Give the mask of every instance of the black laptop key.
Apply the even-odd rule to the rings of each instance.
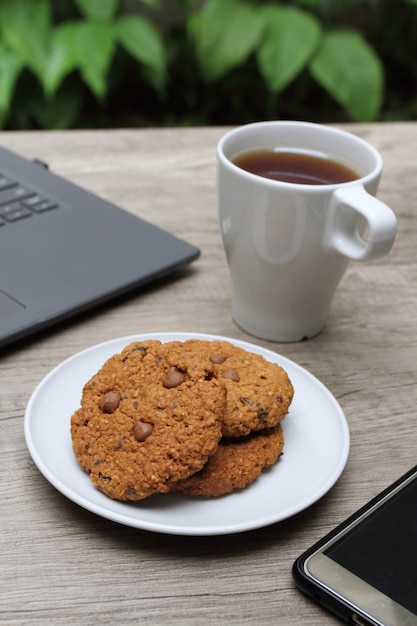
[[[44,196],[38,194],[27,187],[16,182],[0,173],[0,226],[5,225],[6,222],[15,222],[30,216],[34,213],[43,213],[58,207],[57,203],[48,199]]]
[[[57,203],[45,199],[41,201],[36,203],[31,203],[30,205],[26,202],[23,202],[24,205],[30,206],[30,207],[33,212],[37,213],[41,213],[54,209],[58,207]]]
[[[46,199],[36,193],[33,194],[33,195],[27,198],[25,198],[23,202],[26,206],[30,207],[39,203],[40,203]]]
[[[15,186],[0,190],[0,205],[8,204],[16,200],[20,200],[29,196],[33,195],[33,191],[23,186],[19,185],[15,185]]]
[[[14,222],[31,216],[32,212],[20,202],[16,202],[11,204],[5,205],[0,207],[0,216],[9,222]]]
[[[0,175],[0,190],[3,189],[4,189],[17,185],[17,183],[9,178],[1,174]]]

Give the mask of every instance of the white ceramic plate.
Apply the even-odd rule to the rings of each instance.
[[[33,460],[43,475],[57,490],[82,507],[103,517],[128,526],[163,533],[185,535],[215,535],[239,532],[261,527],[283,520],[305,509],[325,494],[336,482],[345,466],[349,451],[349,431],[342,409],[327,388],[307,371],[293,362],[273,352],[252,344],[219,336],[187,333],[155,333],[120,338],[94,346],[71,357],[51,371],[40,383],[31,397],[26,410],[24,423],[26,443]],[[111,500],[94,487],[87,474],[79,466],[73,454],[70,433],[70,416],[79,405],[83,385],[101,366],[111,356],[132,341],[158,339],[162,341],[183,340],[188,338],[227,340],[284,367],[289,375],[295,390],[293,402],[283,424],[285,440],[284,453],[277,463],[247,488],[222,497],[209,499],[193,498],[175,494],[158,494],[137,503],[127,503]]]

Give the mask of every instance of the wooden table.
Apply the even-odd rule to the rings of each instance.
[[[309,601],[294,586],[291,576],[292,561],[314,541],[417,462],[417,207],[416,124],[347,126],[381,150],[386,165],[378,196],[396,211],[400,225],[394,249],[386,258],[369,264],[351,264],[337,292],[326,330],[308,343],[273,344],[254,339],[236,327],[231,318],[229,276],[218,228],[215,183],[215,146],[225,129],[133,130],[112,131],[2,133],[0,144],[30,158],[36,157],[48,162],[52,170],[201,247],[202,257],[183,275],[144,289],[137,294],[3,351],[0,358],[1,392],[0,550],[1,554],[0,618],[1,624],[179,624],[183,625],[336,624],[337,620]],[[158,534],[115,524],[84,510],[56,491],[37,470],[26,448],[23,433],[23,413],[34,388],[52,368],[71,355],[94,344],[125,335],[158,331],[189,331],[219,334],[251,341],[280,353],[308,369],[328,387],[345,411],[351,434],[351,451],[344,473],[330,492],[317,503],[291,519],[249,532],[215,537],[195,537]]]

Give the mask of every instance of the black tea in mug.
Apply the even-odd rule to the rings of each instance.
[[[231,159],[233,163],[242,169],[259,176],[279,181],[298,184],[319,185],[338,184],[359,179],[361,175],[349,167],[341,163],[324,156],[299,150],[281,149],[277,150],[269,149],[259,149],[242,153]]]

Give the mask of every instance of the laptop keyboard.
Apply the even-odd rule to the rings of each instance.
[[[24,185],[21,184],[0,173],[0,227],[10,223],[16,222],[30,217],[36,214],[47,212],[58,207],[58,203],[40,195]]]

